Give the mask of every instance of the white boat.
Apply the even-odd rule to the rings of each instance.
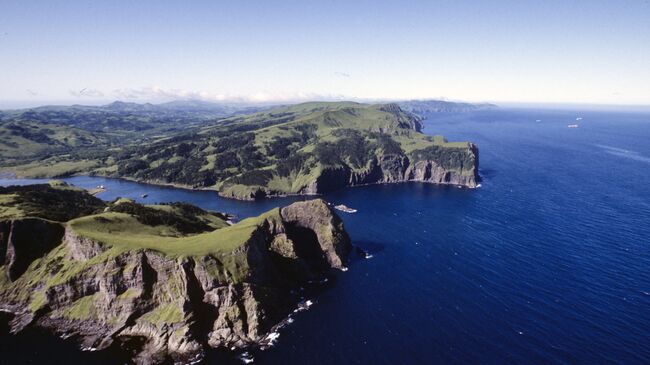
[[[355,213],[358,211],[355,209],[350,208],[343,204],[339,204],[339,205],[334,206],[334,208],[340,211],[342,211],[346,213]]]
[[[566,127],[571,128],[577,128],[580,126],[577,124],[570,124]]]
[[[583,119],[582,117],[578,117],[577,116],[576,121],[579,121]]]

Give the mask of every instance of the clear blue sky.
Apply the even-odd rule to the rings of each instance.
[[[117,99],[137,101],[160,101],[180,97],[201,97],[206,99],[267,101],[339,98],[362,99],[445,98],[455,100],[488,101],[631,104],[650,104],[650,4],[647,0],[627,1],[548,1],[360,1],[350,0],[252,1],[242,0],[220,1],[52,1],[0,0],[0,106],[53,102],[92,104]]]

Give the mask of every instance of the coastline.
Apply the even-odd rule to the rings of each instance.
[[[215,191],[219,197],[236,201],[247,201],[252,202],[267,199],[294,197],[300,197],[311,198],[321,196],[329,191],[321,193],[269,193],[265,192],[263,196],[259,198],[240,198],[235,196],[223,194],[217,189],[209,187],[193,187],[189,185],[174,183],[168,183],[151,180],[140,180],[129,177],[118,177],[101,175],[79,174],[72,174],[67,176],[45,177],[32,179],[55,179],[77,177],[94,177],[115,180],[120,180],[159,187],[166,187],[186,190],[189,191]],[[476,186],[472,186],[449,182],[437,182],[422,180],[408,180],[382,181],[358,184],[346,185],[341,188],[332,190],[333,191],[350,188],[377,185],[385,185],[415,183],[422,183],[443,186],[455,186],[460,189],[475,189],[480,185],[481,177],[477,174]],[[13,177],[1,177],[4,171],[0,173],[0,178],[8,180],[16,179],[17,180],[30,180],[30,178],[22,178],[13,173]]]

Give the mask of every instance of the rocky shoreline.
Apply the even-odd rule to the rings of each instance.
[[[14,314],[11,324],[13,333],[32,326],[46,328],[63,338],[75,338],[81,349],[90,351],[118,348],[134,352],[133,361],[142,365],[165,362],[190,363],[201,359],[208,348],[240,349],[269,346],[274,340],[274,333],[303,302],[299,288],[310,281],[319,280],[331,269],[343,269],[353,247],[340,219],[324,201],[317,199],[295,203],[267,216],[256,227],[244,244],[227,253],[173,257],[150,249],[133,249],[116,251],[115,247],[81,236],[68,225],[36,218],[11,219],[0,222],[0,310]]]
[[[384,184],[395,184],[412,182],[431,183],[429,184],[459,186],[465,188],[476,188],[480,180],[477,167],[469,175],[443,169],[435,161],[419,161],[403,170],[401,164],[399,170],[384,172],[382,168],[365,173],[361,173],[343,169],[334,169],[328,170],[311,184],[307,186],[297,193],[283,193],[261,187],[254,193],[247,195],[236,195],[224,193],[218,189],[210,187],[195,187],[187,185],[150,180],[141,180],[129,177],[122,177],[103,175],[89,175],[98,177],[128,181],[156,186],[161,186],[194,191],[215,191],[219,196],[224,198],[245,201],[252,201],[269,198],[278,198],[296,196],[319,196],[325,193],[348,187],[353,187]],[[476,155],[478,154],[478,149],[472,145]],[[84,176],[82,175],[70,175],[74,176]]]
[[[297,194],[288,194],[279,192],[263,187],[258,187],[256,191],[246,195],[226,194],[219,192],[219,196],[240,200],[256,200],[266,198],[293,196],[316,196],[343,188],[379,184],[388,184],[412,182],[418,182],[442,185],[450,185],[468,188],[476,188],[480,181],[480,177],[478,173],[478,147],[470,143],[466,152],[471,158],[473,163],[469,166],[460,165],[454,169],[446,169],[434,160],[426,159],[413,162],[406,156],[387,155],[372,161],[368,168],[360,171],[345,167],[325,168],[318,177],[308,185],[304,187]]]

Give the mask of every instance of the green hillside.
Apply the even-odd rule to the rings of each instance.
[[[87,155],[58,156],[9,169],[21,176],[34,177],[60,176],[66,172],[130,178],[140,181],[218,190],[223,196],[241,199],[256,199],[261,197],[294,194],[317,194],[345,186],[374,183],[407,181],[411,180],[460,185],[472,187],[476,184],[478,160],[476,147],[469,142],[448,142],[441,136],[430,136],[420,133],[420,120],[395,104],[372,105],[349,102],[311,102],[276,108],[268,111],[230,117],[189,131],[169,134]]]
[[[40,157],[70,153],[84,149],[109,145],[109,138],[77,128],[55,124],[45,124],[33,121],[25,120],[0,123],[0,164],[20,162]]]
[[[448,170],[463,174],[472,174],[473,155],[466,158],[471,149],[469,143],[448,143],[442,136],[432,137],[419,133],[419,121],[395,105],[369,105],[345,102],[341,103],[307,103],[276,109],[266,112],[226,119],[218,125],[204,128],[196,133],[161,139],[149,145],[126,148],[114,157],[116,176],[127,176],[139,180],[215,189],[225,196],[243,199],[250,199],[266,196],[291,194],[319,193],[327,190],[313,185],[328,171],[342,170],[346,175],[367,173],[388,157],[426,156],[439,160]],[[384,176],[379,176],[367,183],[381,181]],[[353,185],[346,181],[334,185]],[[461,160],[468,160],[464,167]]]
[[[70,106],[44,106],[26,109],[0,111],[0,167],[19,166],[14,171],[17,175],[27,177],[44,177],[63,176],[89,170],[99,166],[94,159],[99,155],[105,156],[108,148],[132,144],[140,144],[162,136],[169,136],[182,131],[194,130],[198,127],[216,123],[222,118],[240,113],[248,113],[263,109],[261,107],[221,104],[197,101],[177,101],[161,104],[139,104],[116,101],[110,104],[99,106],[74,105]]]

